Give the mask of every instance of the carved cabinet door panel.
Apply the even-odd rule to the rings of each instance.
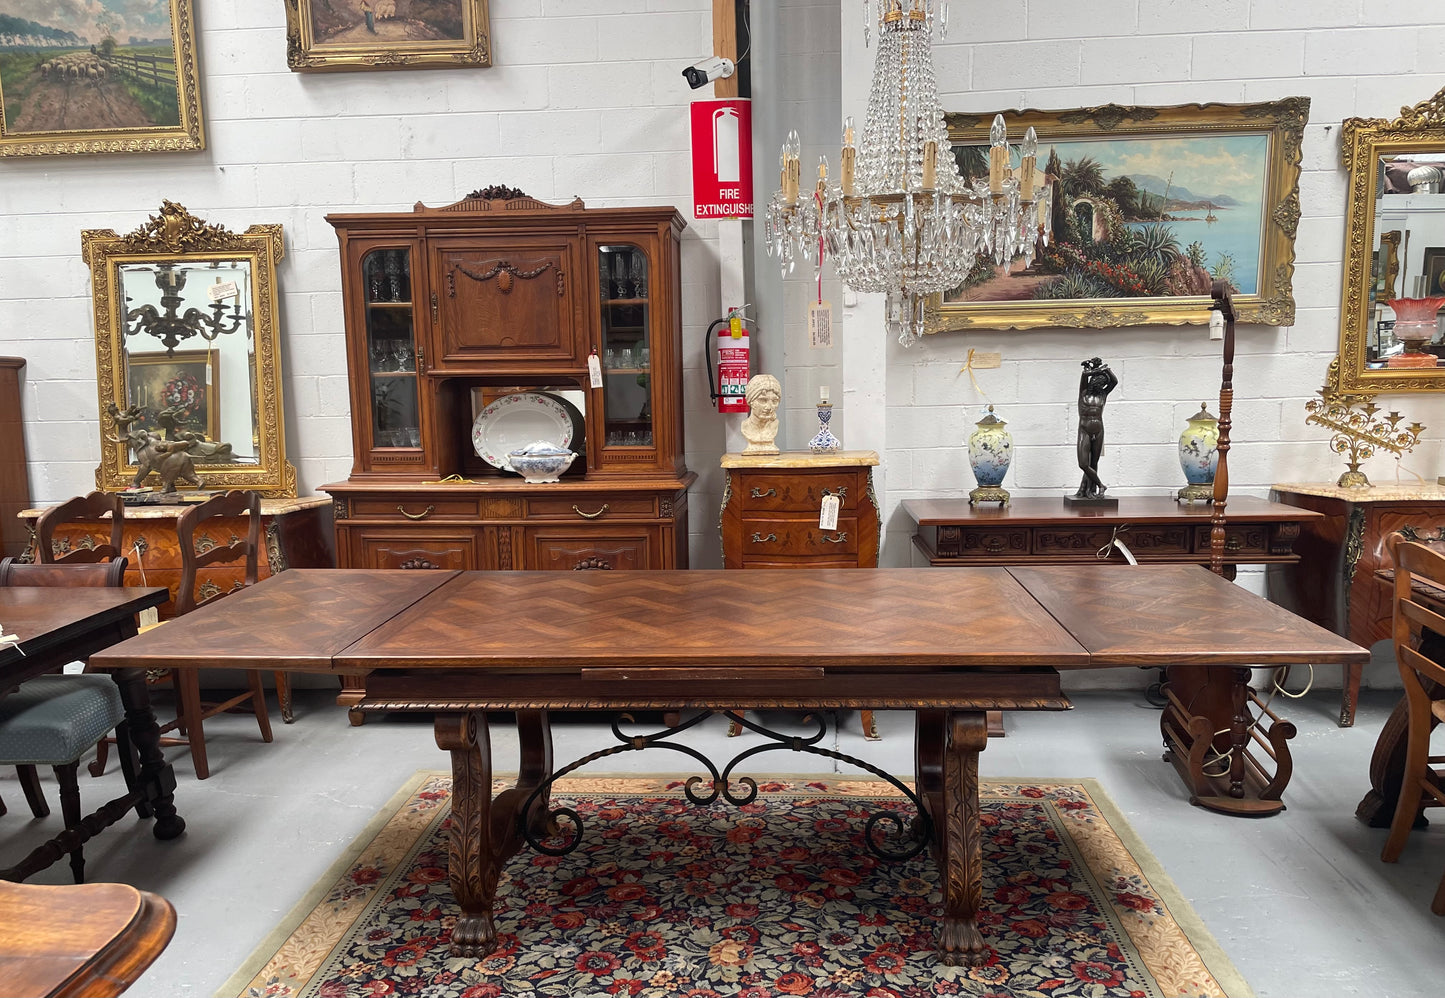
[[[475,531],[438,531],[413,529],[365,529],[358,532],[356,540],[357,556],[353,563],[358,567],[372,569],[473,570],[481,567],[478,563]]]
[[[527,527],[526,532],[526,563],[521,567],[533,570],[569,570],[592,569],[634,570],[660,568],[661,547],[657,528],[645,526],[628,527],[612,525],[605,533],[559,527]]]
[[[442,373],[494,373],[499,365],[512,367],[550,363],[563,368],[584,364],[585,321],[575,309],[580,274],[571,241],[564,237],[505,234],[493,237],[473,236],[430,239],[430,288],[434,346],[431,371]]]

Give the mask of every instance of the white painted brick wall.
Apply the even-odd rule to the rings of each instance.
[[[283,4],[201,1],[197,15],[202,101],[209,148],[196,155],[25,158],[0,162],[0,354],[26,357],[23,399],[33,498],[43,504],[90,490],[99,454],[89,276],[79,254],[83,227],[132,231],[170,197],[204,219],[240,230],[255,222],[282,222],[287,252],[279,268],[282,352],[288,447],[304,494],[350,473],[351,449],[337,243],[324,214],[335,211],[406,210],[417,201],[447,205],[473,189],[500,182],[559,202],[580,194],[591,206],[672,203],[691,215],[686,105],[693,97],[679,71],[712,48],[710,0],[491,0],[495,66],[485,69],[296,75],[286,68]],[[690,221],[683,247],[688,462],[704,473],[692,503],[694,564],[717,564],[714,474],[723,441],[716,416],[709,419],[699,373],[702,328],[718,311],[716,225]]]

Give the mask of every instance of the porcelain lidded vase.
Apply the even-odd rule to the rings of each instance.
[[[1177,497],[1180,501],[1191,502],[1197,500],[1210,501],[1213,497],[1213,483],[1218,464],[1219,420],[1207,410],[1205,403],[1201,403],[1201,410],[1189,418],[1178,442],[1179,459],[1187,484],[1179,490]]]
[[[995,501],[1007,506],[1011,494],[1000,486],[1012,462],[1012,437],[1006,427],[1006,422],[995,415],[993,406],[989,404],[987,414],[975,424],[976,428],[970,435],[967,442],[970,463],[978,486],[969,493],[970,504]]]

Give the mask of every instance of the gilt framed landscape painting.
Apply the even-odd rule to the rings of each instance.
[[[287,19],[287,62],[292,71],[328,71],[489,66],[491,62],[488,0],[284,0]]]
[[[187,151],[204,149],[192,0],[0,0],[0,158],[33,155]]]
[[[1292,325],[1294,240],[1299,214],[1300,148],[1309,108],[1308,97],[1245,105],[1208,104],[1167,107],[1106,106],[1063,111],[1016,110],[1003,114],[1012,143],[1031,126],[1037,131],[1039,170],[1052,189],[1052,237],[1027,268],[1021,259],[1005,269],[981,260],[961,286],[932,300],[928,314],[928,332],[975,328],[1102,327],[1209,322],[1212,282],[1222,279],[1230,288],[1239,322]],[[987,176],[991,114],[947,114],[954,156],[965,179]]]

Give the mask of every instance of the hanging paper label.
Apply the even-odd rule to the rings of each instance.
[[[589,385],[593,388],[599,388],[603,386],[603,381],[600,358],[595,351],[588,356],[587,363],[589,378]]]
[[[834,494],[824,495],[822,500],[819,524],[820,529],[827,530],[836,530],[838,522],[841,500],[839,496]]]
[[[215,283],[207,288],[208,298],[213,302],[218,302],[230,298],[238,297],[238,287],[235,281]]]
[[[142,628],[155,626],[159,624],[159,612],[157,607],[152,607],[141,610],[138,616],[138,626]]]
[[[810,303],[808,315],[808,326],[810,346],[814,348],[829,348],[833,346],[831,306],[829,302],[818,301]]]

